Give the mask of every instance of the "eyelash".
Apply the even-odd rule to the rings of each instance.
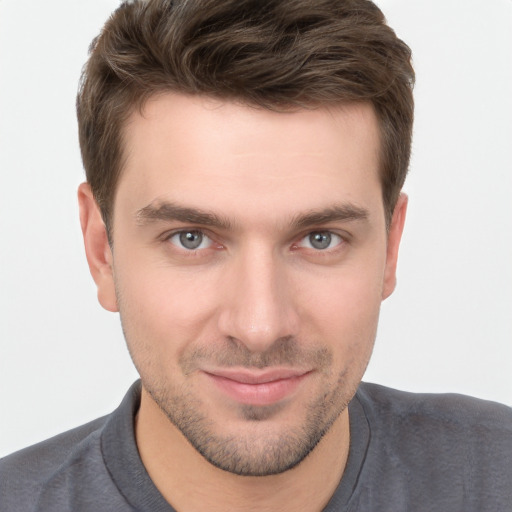
[[[215,243],[213,239],[202,229],[181,229],[167,234],[163,237],[163,241],[168,242],[182,250],[188,253],[192,253],[196,254],[198,251],[203,250],[208,248]],[[180,238],[184,235],[188,235],[190,234],[199,234],[202,238],[200,243],[198,247],[194,248],[190,248],[184,247],[180,239],[181,246],[177,243],[172,242],[172,238],[178,237]],[[208,247],[201,247],[205,241],[205,239],[209,241]],[[218,248],[222,248],[222,244],[218,244]]]
[[[164,242],[169,242],[177,248],[190,254],[198,254],[198,252],[212,247],[213,245],[217,245],[216,249],[221,249],[225,247],[222,244],[218,243],[206,232],[203,229],[195,228],[189,229],[182,229],[165,234],[162,238]],[[321,253],[328,254],[335,251],[347,243],[347,237],[341,235],[332,231],[326,229],[320,230],[309,231],[303,235],[295,242],[291,246],[291,250],[295,251],[302,248],[312,251],[319,254]],[[314,247],[311,238],[316,235],[321,235],[329,237],[329,245],[333,239],[337,241],[333,247],[328,246],[324,248]],[[183,240],[180,238],[190,234],[198,234],[202,237],[198,246],[193,248],[188,248],[183,246]],[[201,247],[205,241],[205,239],[209,241],[208,247]],[[178,242],[171,242],[174,237],[180,237]],[[304,241],[310,245],[305,245]]]
[[[333,251],[341,245],[342,245],[347,241],[341,235],[332,231],[328,230],[317,230],[309,232],[300,238],[299,242],[293,244],[291,248],[298,248],[302,247],[321,253],[328,253]],[[314,247],[313,237],[320,236],[328,238],[328,246],[323,248]],[[330,245],[333,240],[337,242],[331,247]],[[321,243],[322,243],[322,239],[315,241]],[[304,242],[305,242],[310,246],[305,245]]]

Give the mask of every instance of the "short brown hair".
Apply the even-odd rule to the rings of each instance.
[[[103,216],[109,235],[115,190],[122,166],[123,152],[122,142],[123,124],[135,108],[141,108],[147,99],[157,93],[171,91],[230,99],[269,109],[308,108],[346,102],[371,102],[377,115],[381,136],[381,180],[386,219],[389,222],[409,166],[413,116],[412,88],[414,80],[410,49],[386,24],[383,14],[371,1],[363,0],[133,0],[124,3],[114,12],[90,47],[90,56],[83,72],[77,102],[80,143],[86,175]]]

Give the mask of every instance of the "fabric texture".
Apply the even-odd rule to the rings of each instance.
[[[363,382],[349,406],[351,440],[349,456],[342,480],[324,511],[329,512],[403,512],[512,512],[512,409],[502,405],[454,394],[435,395],[407,393]],[[140,459],[134,437],[134,418],[140,402],[140,381],[132,386],[118,409],[109,415],[6,457],[0,460],[0,511],[5,512],[65,512],[131,511],[174,512],[172,506],[168,504],[151,481]]]

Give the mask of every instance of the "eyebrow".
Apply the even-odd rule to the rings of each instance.
[[[198,224],[228,230],[232,227],[232,223],[227,219],[216,214],[198,209],[178,205],[174,203],[165,202],[161,202],[156,204],[151,203],[137,211],[136,216],[137,224],[142,226],[155,221],[177,221],[185,223]]]
[[[232,229],[233,223],[228,219],[211,212],[205,211],[195,208],[187,207],[168,202],[160,202],[156,204],[152,203],[138,210],[136,214],[136,220],[138,225],[142,226],[152,222],[159,221],[169,222],[176,221],[213,227],[226,230]],[[338,221],[343,222],[365,220],[369,218],[369,210],[350,203],[339,204],[320,210],[313,210],[306,213],[295,216],[292,220],[291,225],[293,229],[303,229],[311,226],[325,224]]]
[[[362,207],[349,203],[344,203],[342,204],[337,204],[322,210],[314,210],[297,216],[293,219],[292,224],[296,229],[301,229],[316,225],[325,224],[338,221],[346,222],[353,221],[367,220],[369,216],[369,211]]]

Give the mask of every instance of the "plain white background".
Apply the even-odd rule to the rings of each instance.
[[[412,163],[406,189],[411,199],[402,248],[397,291],[383,306],[377,345],[365,379],[411,391],[453,391],[512,404],[512,156],[512,1],[492,0],[484,4],[479,0],[380,0],[391,26],[412,47],[417,75],[416,99],[417,109]],[[99,308],[82,249],[75,192],[83,177],[77,139],[74,103],[78,79],[90,43],[118,0],[0,0],[0,452],[0,456],[112,411],[136,376],[125,348],[118,317]]]

